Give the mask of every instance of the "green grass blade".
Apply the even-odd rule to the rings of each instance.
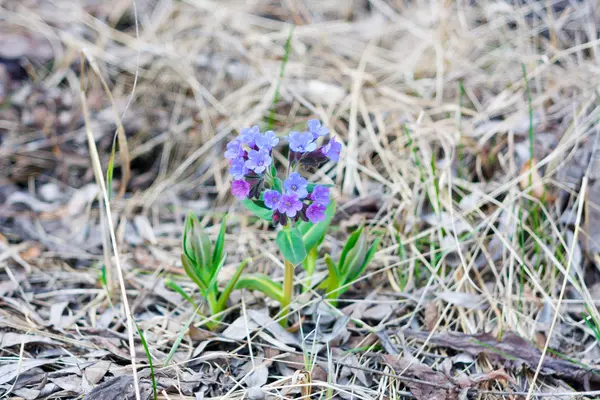
[[[532,99],[529,85],[527,77],[526,65],[522,62],[522,69],[525,86],[526,91],[528,99],[529,123],[529,141],[530,159],[533,159],[534,155],[534,137],[533,120],[533,116]],[[531,186],[531,181],[530,184]]]
[[[149,349],[147,342],[143,333],[136,323],[136,328],[141,340],[142,345],[146,354],[148,360],[153,390],[153,396],[154,400],[157,400],[157,385],[156,381],[154,368],[151,355]]]
[[[114,166],[115,161],[117,137],[116,136],[113,138],[113,142],[111,152],[107,169],[106,178],[106,184],[108,200],[111,201],[113,194],[112,188],[113,184],[113,180]]]
[[[280,93],[280,83],[284,75],[286,65],[289,59],[289,55],[291,50],[291,41],[293,34],[294,26],[292,26],[284,47],[285,50],[280,69],[279,79],[277,83],[273,100],[268,120],[267,126],[267,130],[271,130],[273,128],[275,116],[275,107],[279,99]]]

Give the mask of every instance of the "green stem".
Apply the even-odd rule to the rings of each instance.
[[[283,296],[283,300],[281,304],[281,310],[283,315],[280,321],[280,323],[284,328],[287,324],[288,316],[292,295],[293,290],[294,268],[293,264],[287,260],[284,261],[285,268],[284,273]]]
[[[206,297],[209,307],[211,316],[212,315],[214,315],[220,312],[218,308],[218,303],[216,294],[214,290],[208,290],[208,292]]]

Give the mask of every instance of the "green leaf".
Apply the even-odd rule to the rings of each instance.
[[[319,244],[324,236],[328,228],[335,213],[336,206],[334,201],[332,200],[326,210],[324,220],[316,224],[302,221],[296,225],[302,234],[305,247],[307,253]]]
[[[164,283],[165,283],[165,286],[178,293],[194,307],[198,307],[195,301],[188,295],[182,287],[175,282],[170,279],[166,279]]]
[[[207,286],[210,293],[211,292],[217,293],[217,281],[219,273],[223,266],[225,261],[225,257],[222,257],[219,263],[216,267],[212,269],[211,273],[212,273],[210,280]]]
[[[362,233],[364,226],[361,226],[360,228],[351,234],[343,248],[340,257],[338,264],[340,267],[340,271],[343,269],[341,268],[345,263],[348,252],[353,248],[356,243],[356,242]]]
[[[325,262],[328,268],[328,272],[327,285],[326,289],[327,291],[327,298],[334,299],[339,296],[339,291],[334,291],[339,288],[340,284],[340,276],[335,264],[328,253],[325,256]]]
[[[344,263],[340,263],[339,269],[342,276],[342,280],[344,284],[351,281],[351,277],[356,276],[356,272],[361,268],[365,259],[367,250],[367,238],[364,232],[359,237],[355,244],[347,253]]]
[[[280,231],[276,238],[276,243],[284,258],[293,264],[296,265],[303,261],[307,254],[301,234],[297,228],[287,228]]]
[[[281,285],[272,281],[267,275],[258,274],[241,276],[235,286],[236,289],[242,289],[242,288],[261,292],[272,299],[281,303],[283,299],[283,290]]]
[[[227,216],[225,215],[222,221],[219,233],[214,247],[212,261],[213,269],[221,262],[221,258],[223,258],[224,242],[226,230],[226,224]]]
[[[182,253],[181,258],[182,264],[185,271],[189,278],[198,286],[201,291],[202,295],[205,296],[207,291],[207,286],[200,278],[197,274],[196,269],[192,264],[192,261],[188,259],[186,255]]]
[[[269,208],[264,207],[264,203],[258,201],[254,201],[249,199],[246,199],[241,202],[245,207],[255,215],[260,218],[264,220],[271,221],[272,217],[272,210],[268,209]]]
[[[190,212],[187,217],[185,223],[183,235],[183,251],[191,263],[190,264],[196,272],[196,276],[202,279],[206,285],[211,276],[210,269],[212,266],[212,256],[211,252],[212,244],[209,237],[205,234],[201,227],[196,215]]]
[[[212,245],[209,237],[198,227],[198,231],[194,231],[194,250],[197,263],[195,264],[198,274],[206,284],[211,279],[212,273],[211,274],[212,266],[212,256],[211,251]]]
[[[351,276],[350,281],[356,280],[362,275],[373,258],[377,250],[379,244],[382,238],[381,235],[374,240],[367,252],[363,262],[359,268],[355,270],[354,274]]]
[[[273,189],[274,189],[280,192],[280,193],[283,192],[283,184],[281,179],[277,178],[275,178],[273,184]]]
[[[272,163],[270,167],[270,172],[272,177],[276,177],[277,173],[277,169],[275,165],[275,163]]]
[[[233,276],[229,281],[220,296],[217,303],[217,309],[219,313],[224,310],[228,299],[231,293],[235,287],[244,269],[248,263],[252,259],[246,258],[240,263]]]

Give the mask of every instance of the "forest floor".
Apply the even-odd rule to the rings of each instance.
[[[591,1],[499,1],[301,0],[297,1],[137,0],[6,0],[0,6],[0,399],[151,399],[288,399],[491,399],[600,397],[600,200],[600,155],[596,150],[600,111],[600,51],[598,5]],[[272,115],[276,132],[283,134],[318,117],[343,144],[341,159],[318,169],[310,179],[330,184],[339,207],[319,252],[337,258],[349,234],[364,223],[370,238],[382,238],[372,262],[337,303],[327,300],[316,284],[300,293],[305,273],[298,267],[288,331],[277,323],[278,304],[253,290],[234,290],[219,326],[210,330],[196,308],[166,283],[175,281],[191,299],[201,300],[197,288],[185,274],[180,259],[184,218],[192,210],[214,241],[227,212],[226,261],[217,284],[224,286],[242,259],[251,257],[246,273],[264,273],[281,283],[284,269],[275,242],[276,228],[252,216],[231,194],[225,146],[242,128],[265,124]],[[111,185],[103,191],[113,148],[117,148]],[[327,264],[318,258],[314,283],[327,276]]]

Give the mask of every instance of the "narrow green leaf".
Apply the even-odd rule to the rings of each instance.
[[[196,272],[196,268],[193,266],[191,261],[187,258],[185,254],[182,254],[181,259],[183,267],[186,273],[191,280],[198,286],[201,291],[203,296],[205,296],[208,288],[204,282],[199,277]]]
[[[217,287],[218,276],[224,264],[225,260],[226,257],[222,257],[220,263],[211,271],[212,275],[209,282],[207,286],[210,293],[210,291],[214,292],[218,292]]]
[[[251,275],[247,275],[240,277],[235,286],[236,289],[246,289],[258,291],[271,298],[281,303],[283,299],[283,290],[281,285],[272,281],[270,278],[265,275],[259,274],[255,274]]]
[[[277,173],[277,169],[275,165],[275,163],[272,163],[270,167],[270,172],[272,177],[276,177]]]
[[[188,295],[182,287],[175,282],[170,279],[166,279],[164,283],[165,283],[165,286],[178,293],[179,294],[192,305],[192,306],[197,307],[197,305],[195,301]]]
[[[362,264],[355,272],[351,277],[350,280],[351,281],[358,279],[362,275],[373,258],[377,250],[379,244],[382,238],[383,237],[379,236],[373,242],[367,252]]]
[[[198,275],[207,285],[212,276],[212,251],[211,253],[212,244],[208,236],[199,226],[195,226],[193,239],[195,256],[197,261],[196,266]]]
[[[324,236],[328,228],[335,213],[336,206],[334,201],[332,200],[326,210],[324,220],[316,224],[302,221],[296,225],[302,234],[306,252],[308,252],[319,244]]]
[[[153,390],[153,400],[157,400],[157,385],[155,377],[155,373],[151,355],[149,349],[147,342],[143,333],[139,327],[136,322],[136,328],[141,340],[142,345],[146,354],[147,359],[149,364],[151,378]]]
[[[340,277],[336,266],[329,254],[325,254],[325,262],[328,268],[327,289],[327,298],[334,299],[338,297],[339,293],[335,290],[339,288],[340,284]]]
[[[367,235],[363,230],[363,234],[361,234],[353,247],[348,252],[344,262],[344,264],[340,264],[340,270],[342,277],[342,281],[344,284],[351,281],[350,277],[355,276],[357,272],[362,266],[366,256],[367,250]]]
[[[274,189],[280,192],[283,192],[283,184],[281,179],[275,177],[273,185],[273,189]]]
[[[106,178],[106,185],[108,198],[109,202],[112,198],[113,190],[112,192],[114,167],[116,151],[117,136],[113,137],[113,142],[111,152],[107,169]]]
[[[213,268],[215,268],[221,261],[223,255],[225,239],[227,214],[222,219],[220,230],[214,247],[212,261]]]
[[[236,286],[237,283],[240,278],[242,273],[244,269],[251,259],[247,258],[240,263],[233,276],[229,281],[220,296],[218,300],[217,307],[219,313],[224,310],[228,299],[231,293]]]
[[[356,243],[356,242],[362,233],[364,226],[361,226],[358,230],[354,231],[349,237],[347,241],[342,250],[338,264],[340,266],[340,270],[342,270],[341,266],[342,267],[345,264],[347,255],[349,251],[353,248]]]
[[[280,231],[276,238],[276,243],[284,258],[293,264],[296,265],[302,262],[306,256],[306,251],[301,234],[296,227],[292,229],[287,228]]]
[[[264,220],[271,221],[273,211],[263,206],[265,204],[259,201],[255,201],[248,199],[246,199],[241,202],[245,207],[255,215],[260,218]]]

